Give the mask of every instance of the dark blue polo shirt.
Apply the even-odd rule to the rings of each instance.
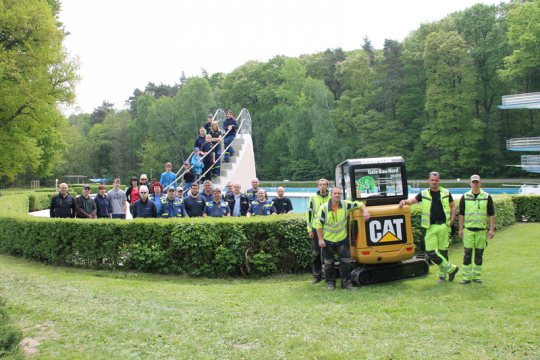
[[[187,213],[189,217],[201,217],[204,212],[206,205],[206,200],[203,196],[199,195],[195,198],[194,198],[190,195],[191,196],[184,197],[184,202],[186,213]]]
[[[282,200],[277,197],[275,197],[272,201],[277,210],[277,214],[285,214],[293,210],[292,202],[289,198],[284,196]]]

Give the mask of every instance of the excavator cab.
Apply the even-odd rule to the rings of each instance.
[[[341,187],[343,200],[360,201],[365,203],[371,216],[367,222],[364,221],[362,211],[358,209],[352,210],[348,223],[350,245],[351,251],[352,279],[355,286],[363,286],[403,280],[426,276],[429,271],[429,265],[425,256],[415,254],[415,247],[413,239],[410,206],[399,207],[400,200],[408,199],[408,191],[405,164],[403,157],[383,157],[379,158],[355,159],[347,160],[336,166],[336,186]]]

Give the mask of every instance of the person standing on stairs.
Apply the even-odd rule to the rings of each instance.
[[[227,118],[224,122],[224,130],[227,134],[224,139],[224,147],[225,151],[224,156],[224,163],[230,163],[230,156],[234,155],[234,150],[232,146],[227,149],[227,148],[234,140],[236,136],[236,133],[239,127],[237,120],[235,119],[232,111],[228,109],[227,114]]]

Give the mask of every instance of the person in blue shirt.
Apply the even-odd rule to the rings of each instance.
[[[229,132],[225,137],[223,142],[225,151],[224,156],[224,162],[226,163],[230,162],[230,156],[234,155],[234,150],[232,146],[227,149],[228,146],[232,143],[236,136],[236,133],[239,127],[237,120],[235,119],[232,111],[228,109],[227,114],[227,118],[224,122],[223,126],[225,133]]]
[[[247,190],[246,191],[245,193],[247,196],[250,204],[258,198],[259,182],[258,178],[253,178],[251,181],[252,188]]]
[[[96,205],[96,214],[97,218],[105,218],[109,219],[112,218],[112,203],[106,194],[106,185],[99,185],[98,189],[99,193],[95,196],[94,201]]]
[[[211,181],[210,180],[206,180],[203,184],[203,191],[199,194],[202,196],[206,199],[207,202],[209,202],[213,201],[213,191],[212,189],[213,185]]]
[[[287,197],[284,196],[286,190],[282,187],[278,187],[277,190],[277,194],[278,196],[273,199],[272,200],[276,208],[278,214],[289,214],[292,212],[293,208],[291,200]]]
[[[259,189],[257,194],[258,196],[258,200],[253,201],[249,207],[246,217],[248,217],[260,215],[264,216],[271,215],[277,215],[277,211],[272,201],[266,200],[266,191],[263,189]]]
[[[211,130],[211,126],[213,119],[213,115],[211,114],[209,114],[207,118],[207,122],[204,124],[205,134],[208,134]]]
[[[201,153],[199,147],[195,147],[193,151],[193,155],[191,159],[191,165],[193,168],[196,176],[195,177],[195,178],[197,182],[204,168],[204,165]],[[186,189],[183,190],[186,191]]]
[[[162,174],[159,183],[163,186],[164,190],[169,184],[173,184],[171,186],[176,190],[177,185],[176,180],[176,174],[175,174],[171,172],[172,168],[172,165],[169,161],[165,166],[166,171]]]
[[[186,212],[189,217],[202,217],[206,206],[206,200],[203,196],[199,195],[199,186],[196,182],[191,185],[191,195],[184,197],[184,204]]]
[[[195,147],[200,149],[205,142],[206,131],[204,127],[200,127],[202,128],[199,128],[199,134],[200,134],[196,139],[194,145],[194,149]]]
[[[221,200],[221,190],[217,187],[213,189],[213,197],[212,201],[206,203],[206,207],[204,213],[202,217],[231,217],[231,211],[229,207],[227,202]]]
[[[162,200],[161,208],[158,213],[158,217],[167,218],[189,218],[186,213],[184,204],[183,199],[175,196],[175,190],[169,187],[167,197]]]
[[[150,194],[149,197],[150,200],[154,201],[155,204],[158,212],[158,217],[160,217],[159,214],[159,210],[161,209],[162,201],[166,196],[163,192],[163,187],[160,182],[155,182],[153,186],[153,194]]]
[[[140,199],[134,202],[133,207],[133,219],[138,218],[157,218],[157,210],[156,206],[154,202],[148,198],[149,191],[146,185],[144,185],[139,188]]]

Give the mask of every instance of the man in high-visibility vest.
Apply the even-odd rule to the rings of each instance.
[[[329,292],[335,289],[335,285],[336,279],[334,265],[334,254],[337,252],[340,261],[341,283],[342,289],[354,290],[357,288],[352,286],[350,262],[351,260],[350,243],[348,235],[348,220],[350,212],[356,208],[362,209],[364,221],[369,221],[370,215],[366,207],[363,203],[356,201],[341,200],[342,192],[339,187],[333,187],[331,194],[331,200],[321,205],[313,227],[316,229],[319,240],[319,246],[323,249],[324,265],[323,269]]]
[[[322,272],[321,248],[319,246],[319,239],[317,236],[317,232],[313,230],[313,224],[318,213],[320,206],[330,200],[330,194],[328,191],[329,183],[327,179],[318,179],[317,184],[319,191],[315,194],[311,196],[307,208],[306,215],[307,229],[310,239],[312,239],[312,259],[313,267],[312,265],[313,280],[312,285],[321,282]]]
[[[422,202],[422,211],[421,226],[427,229],[425,237],[425,250],[431,260],[439,266],[439,278],[438,283],[444,283],[448,274],[448,281],[453,281],[460,267],[454,265],[449,262],[448,254],[449,236],[451,228],[455,220],[456,212],[456,208],[452,196],[448,190],[440,186],[440,176],[438,172],[431,172],[428,179],[430,185],[430,189],[424,190],[411,199],[401,201],[399,205],[400,208],[404,206]]]
[[[464,257],[461,284],[467,284],[471,282],[482,283],[481,277],[483,261],[483,254],[484,250],[487,245],[487,239],[491,239],[494,235],[495,221],[495,214],[493,201],[492,197],[481,189],[481,180],[479,175],[472,175],[470,179],[471,191],[465,193],[461,199],[459,206],[459,237],[463,238],[464,250]],[[489,232],[486,234],[488,218],[490,227]],[[474,252],[474,265],[472,265],[472,258]]]

